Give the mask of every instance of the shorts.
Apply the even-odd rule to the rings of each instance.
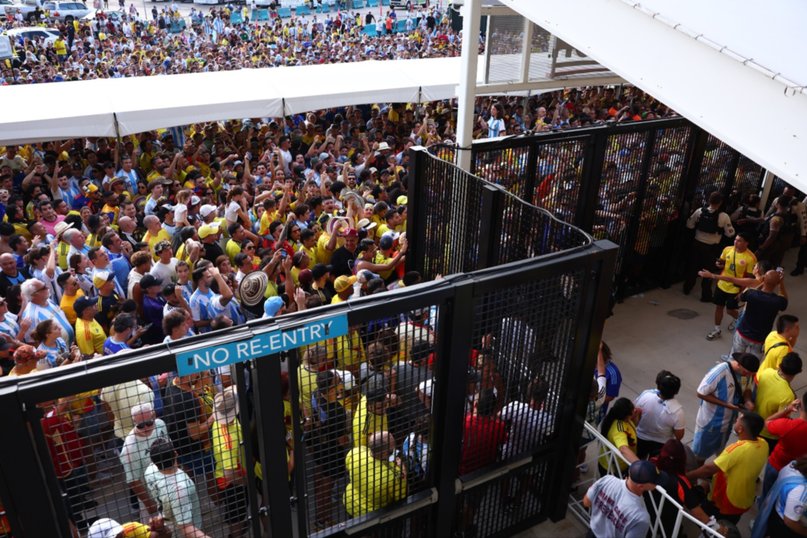
[[[218,497],[223,509],[223,518],[226,523],[230,524],[240,522],[246,520],[248,508],[247,493],[246,487],[241,485],[230,485],[225,488],[218,490]]]
[[[713,295],[713,303],[718,306],[724,306],[731,310],[737,310],[739,307],[739,294],[731,294],[724,291],[717,286]]]
[[[203,475],[213,473],[215,465],[213,457],[211,453],[200,451],[193,451],[192,453],[180,454],[178,460],[182,467],[192,478]]]
[[[724,448],[727,438],[726,432],[719,430],[710,430],[696,429],[691,447],[694,454],[701,459],[706,459],[713,455],[718,454]]]
[[[752,341],[742,336],[739,330],[736,330],[733,337],[732,344],[731,354],[739,352],[751,353],[761,360],[763,359],[763,345],[764,344]]]

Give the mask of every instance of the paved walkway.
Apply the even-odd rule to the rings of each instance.
[[[697,289],[688,297],[682,293],[680,283],[666,290],[659,289],[629,298],[615,308],[614,315],[606,321],[605,338],[612,350],[623,377],[621,395],[633,399],[643,390],[654,387],[655,375],[662,369],[667,369],[682,378],[682,388],[678,397],[684,408],[686,419],[686,433],[683,441],[688,444],[692,441],[698,401],[695,391],[704,374],[731,349],[731,334],[725,329],[729,320],[724,320],[722,339],[709,342],[704,337],[713,326],[713,305],[699,302]],[[791,249],[785,259],[785,282],[790,304],[787,312],[799,317],[803,326],[807,324],[807,275],[790,278],[789,273],[794,267],[796,249]],[[547,523],[532,528],[516,536],[522,538],[552,536],[556,538],[577,538],[585,535],[585,529],[570,515],[568,519],[557,524]],[[807,363],[807,330],[801,336],[795,349]],[[798,396],[807,388],[807,371],[795,378],[794,388]],[[678,309],[685,309],[696,315],[690,319],[680,319],[669,314]],[[747,524],[753,516],[748,513],[739,526],[744,536],[750,534]]]

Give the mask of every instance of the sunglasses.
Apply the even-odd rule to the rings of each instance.
[[[151,427],[155,424],[155,420],[150,420],[142,422],[136,424],[135,426],[138,430],[142,430],[146,428]]]

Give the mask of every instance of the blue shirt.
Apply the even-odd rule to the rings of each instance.
[[[108,337],[105,341],[103,345],[103,351],[104,355],[112,355],[125,350],[132,349],[124,342],[117,342],[112,339],[112,337]]]

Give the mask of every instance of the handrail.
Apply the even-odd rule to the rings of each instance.
[[[671,538],[678,538],[683,522],[686,520],[697,526],[704,536],[718,538],[724,538],[722,534],[708,526],[687,512],[685,508],[662,487],[658,485],[655,490],[661,494],[658,502],[654,495],[650,497],[652,506],[650,535],[654,537]],[[592,458],[578,465],[578,469],[585,464],[591,464],[596,465],[602,455],[601,448],[607,449],[605,453],[608,463],[607,468],[608,472],[621,478],[622,474],[619,463],[629,464],[629,462],[615,446],[611,443],[593,426],[587,422],[584,422],[584,428],[588,434],[594,438],[592,444],[596,449]],[[590,515],[588,511],[582,504],[582,499],[577,499],[573,491],[569,496],[569,507],[571,512],[587,526],[590,521]],[[669,530],[663,528],[661,516],[665,503],[670,503],[678,511],[673,528]],[[598,478],[596,477],[578,482],[578,486],[586,484],[586,488]]]

